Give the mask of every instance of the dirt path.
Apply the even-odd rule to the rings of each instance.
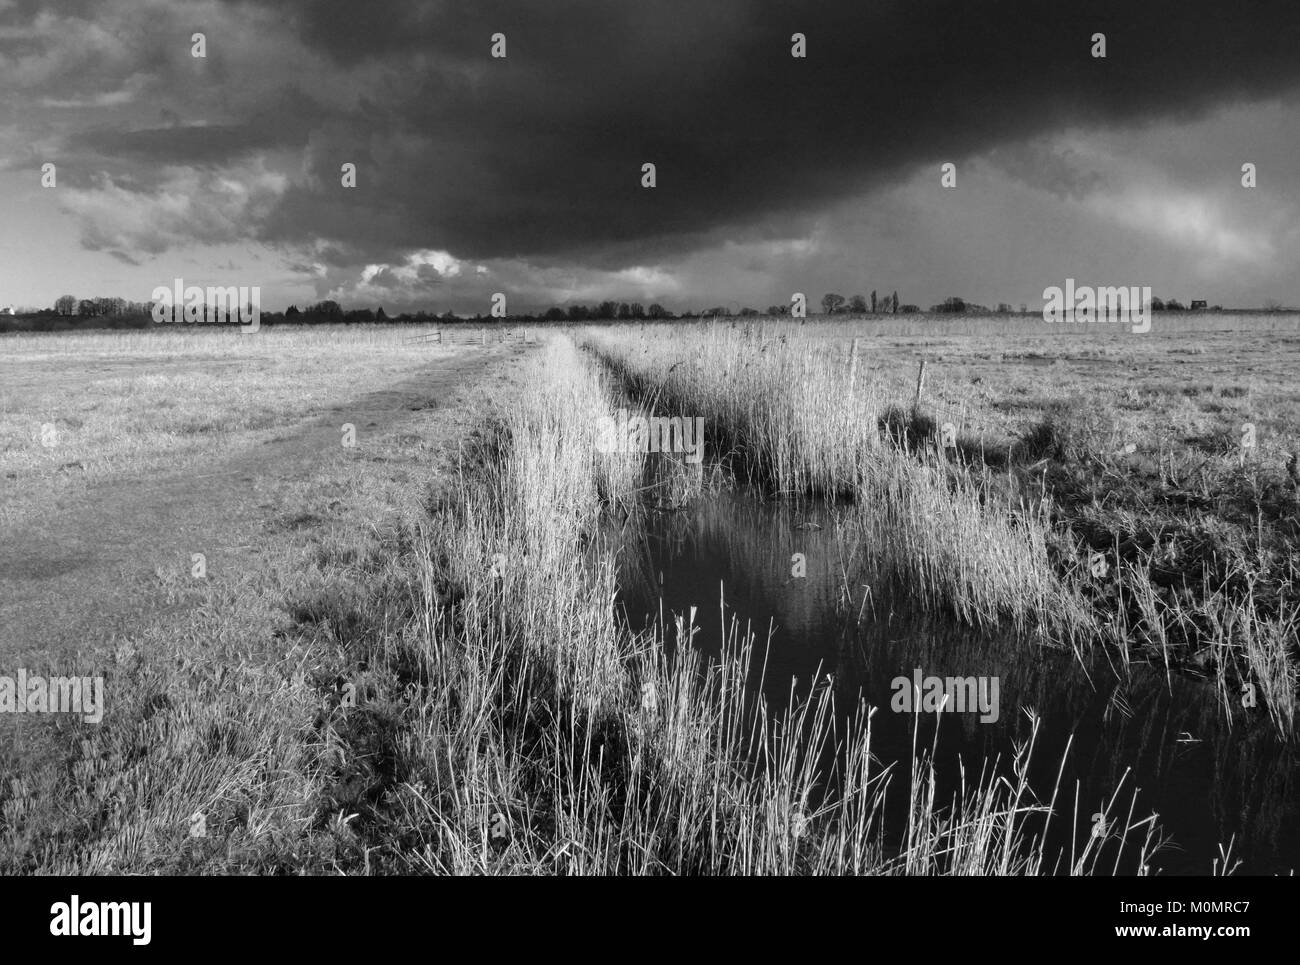
[[[452,393],[481,378],[492,365],[527,350],[516,346],[493,346],[433,362],[415,377],[355,400],[342,400],[293,425],[282,427],[272,440],[252,444],[182,472],[106,481],[60,499],[57,511],[38,526],[0,528],[0,673],[19,667],[59,671],[79,654],[99,651],[117,635],[186,607],[160,576],[164,572],[190,574],[192,553],[203,553],[210,574],[250,566],[268,538],[268,517],[283,512],[285,491],[310,491],[315,481],[347,474],[346,461],[376,458],[378,437],[408,425],[418,432],[424,411],[443,407]],[[357,447],[344,448],[340,426],[347,421],[355,426]]]

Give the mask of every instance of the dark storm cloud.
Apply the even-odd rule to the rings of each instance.
[[[69,147],[122,166],[141,186],[152,183],[146,167],[222,165],[252,153],[283,149],[303,156],[288,190],[256,217],[263,240],[316,244],[323,264],[398,261],[405,250],[439,248],[466,259],[526,257],[538,264],[579,255],[588,266],[614,266],[721,241],[790,236],[826,205],[893,179],[1069,125],[1121,125],[1168,117],[1190,118],[1234,99],[1250,100],[1291,90],[1300,78],[1300,14],[1293,0],[1269,0],[1238,6],[1183,0],[1050,2],[1036,0],[571,0],[562,3],[480,0],[357,4],[354,0],[236,0],[227,5],[210,41],[214,72],[195,71],[187,56],[190,14],[161,15],[129,49],[170,95],[167,119],[85,131]],[[238,54],[282,31],[286,53],[302,44],[317,60],[300,91],[283,92],[283,73]],[[1082,189],[1066,159],[1025,156],[1002,161],[1014,175],[1066,194]],[[39,9],[94,19],[104,8],[88,2],[20,0],[2,15],[10,23],[29,22]],[[509,57],[489,58],[490,36],[505,33]],[[357,164],[357,188],[340,188],[341,163]],[[1089,56],[1094,32],[1107,34],[1107,59]],[[658,187],[641,188],[641,164],[656,163]],[[789,56],[794,32],[807,35],[807,58]],[[225,101],[232,80],[239,80],[239,98]]]
[[[158,165],[216,166],[259,151],[281,147],[302,147],[314,128],[327,122],[333,114],[301,91],[288,89],[266,98],[264,104],[245,122],[226,124],[184,124],[175,112],[165,111],[160,114],[166,126],[136,129],[100,128],[78,134],[74,147],[110,159],[132,161],[147,160]]]
[[[998,143],[1068,124],[1125,123],[1174,114],[1191,116],[1232,98],[1256,98],[1292,88],[1300,74],[1300,13],[1293,0],[1229,7],[1219,3],[1155,2],[1045,3],[1041,0],[926,2],[675,0],[525,4],[488,1],[367,5],[328,0],[298,5],[289,20],[303,41],[342,68],[373,62],[412,65],[400,84],[369,92],[369,111],[311,158],[325,191],[294,188],[267,229],[270,238],[322,233],[357,248],[440,247],[471,258],[617,248],[643,254],[660,241],[810,209],[924,163],[955,160]],[[402,135],[401,147],[361,167],[356,191],[338,191],[338,163],[368,149],[375,139]],[[657,164],[658,188],[642,189],[639,170],[645,160]],[[489,59],[490,35],[507,34],[508,59]],[[795,31],[807,35],[807,59],[790,57],[790,37]],[[1089,56],[1094,32],[1107,34],[1107,59]]]

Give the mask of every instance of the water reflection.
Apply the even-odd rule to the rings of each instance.
[[[1220,847],[1235,836],[1241,874],[1288,873],[1300,865],[1296,750],[1277,737],[1265,714],[1236,709],[1229,719],[1209,683],[1176,677],[1147,666],[1118,671],[1100,657],[1083,666],[1074,654],[1010,635],[978,634],[941,617],[922,617],[855,584],[854,569],[836,535],[839,511],[826,505],[771,502],[748,490],[709,495],[673,512],[653,513],[627,537],[620,551],[620,605],[633,629],[645,629],[662,615],[671,649],[673,616],[697,606],[695,645],[716,656],[732,617],[769,643],[765,671],[758,660],[753,681],[775,708],[788,698],[792,677],[804,692],[816,674],[834,673],[841,706],[847,712],[860,696],[880,708],[873,724],[873,753],[884,763],[896,762],[889,824],[902,818],[913,736],[927,747],[939,727],[937,763],[949,797],[958,782],[958,758],[977,772],[983,759],[1001,756],[1004,767],[1030,732],[1028,708],[1044,719],[1030,771],[1031,783],[1045,800],[1059,773],[1066,812],[1073,811],[1077,781],[1080,841],[1091,830],[1090,820],[1117,786],[1122,814],[1136,791],[1135,818],[1156,812],[1168,843],[1150,863],[1153,873],[1209,874]],[[914,715],[889,711],[894,678],[912,676],[918,667],[925,676],[998,676],[1000,705],[996,723],[980,723],[979,713]],[[1121,873],[1136,871],[1132,853],[1108,854],[1101,867],[1109,869],[1118,856]],[[1069,853],[1070,822],[1059,817],[1053,841]],[[1073,744],[1062,771],[1062,756],[1072,734]]]

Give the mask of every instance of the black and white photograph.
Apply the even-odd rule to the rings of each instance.
[[[0,888],[43,896],[11,924],[43,941],[164,950],[183,918],[163,903],[246,880],[250,916],[281,900],[328,908],[339,878],[832,876],[909,879],[842,889],[900,926],[922,927],[939,900],[931,877],[1008,878],[947,886],[1005,907],[984,920],[1031,929],[1075,887],[1091,896],[1056,942],[1176,937],[1236,948],[1287,920],[1244,896],[1300,869],[1300,8],[1291,0],[376,0],[0,0]],[[378,918],[405,883],[337,891]]]

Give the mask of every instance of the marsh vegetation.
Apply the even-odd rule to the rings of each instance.
[[[1282,779],[1294,760],[1296,502],[1286,467],[1295,403],[1275,336],[1249,374],[1239,363],[1170,373],[1170,360],[1208,362],[1232,343],[1204,333],[1203,346],[1135,339],[1051,346],[966,335],[876,336],[848,327],[768,323],[762,333],[729,324],[564,331],[497,361],[442,429],[443,454],[398,487],[386,462],[401,445],[398,429],[337,481],[330,525],[286,527],[253,569],[207,589],[184,631],[146,632],[80,658],[108,675],[108,712],[101,726],[53,721],[47,756],[24,759],[0,794],[0,861],[6,871],[381,873],[1132,873],[1161,871],[1163,831],[1126,767],[1076,769],[1071,760],[1114,746],[1157,757],[1177,751],[1181,728],[1223,762],[1245,746],[1255,772],[1222,767],[1223,803],[1235,800],[1232,782],[1254,782],[1263,798],[1254,848],[1296,854],[1284,830],[1297,804]],[[884,721],[879,681],[919,655],[962,672],[1002,675],[1002,732],[964,721],[953,758],[947,732],[918,715]],[[706,463],[598,445],[599,427],[624,408],[705,421]],[[797,531],[812,577],[798,611],[764,612],[744,583],[788,566]],[[693,572],[661,542],[674,531],[688,544],[740,545],[731,588],[708,587],[708,610],[692,602],[717,560]],[[1208,823],[1219,861],[1175,869],[1208,873],[1235,868],[1234,816]],[[1131,722],[1118,743],[1091,725],[1060,732],[1090,714]],[[932,375],[919,406],[914,397],[917,357],[929,359]],[[1254,452],[1230,445],[1245,420],[1258,429]],[[1039,349],[1055,371],[1049,384],[1032,361]]]

